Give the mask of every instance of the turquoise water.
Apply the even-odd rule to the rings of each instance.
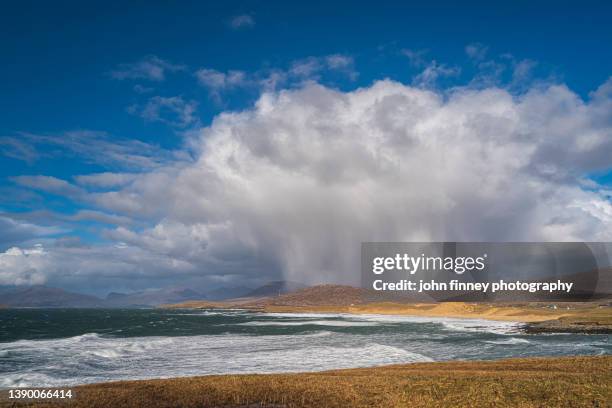
[[[0,310],[0,388],[20,386],[63,386],[126,379],[160,378],[211,374],[293,372],[372,366],[385,364],[462,359],[493,359],[509,357],[612,354],[612,340],[610,335],[555,334],[531,335],[523,333],[519,323],[464,319],[430,318],[398,316],[323,314],[272,314],[243,311],[198,310],[36,309]]]

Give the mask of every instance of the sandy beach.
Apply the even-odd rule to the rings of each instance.
[[[165,308],[224,309],[243,309],[288,313],[327,313],[372,314],[435,317],[479,319],[520,322],[533,331],[612,333],[612,307],[610,301],[605,299],[585,302],[502,302],[498,303],[454,302],[428,303],[404,303],[373,300],[368,292],[361,289],[338,285],[320,285],[275,297],[255,299],[245,298],[219,302],[201,301],[193,301],[161,306]]]
[[[575,315],[575,311],[565,309],[557,311],[551,309],[522,306],[468,303],[462,302],[451,302],[432,304],[403,304],[386,302],[384,303],[374,303],[362,305],[348,306],[343,308],[320,306],[298,307],[269,306],[264,309],[269,312],[293,312],[298,311],[321,312],[341,312],[355,314],[371,314],[417,316],[426,317],[467,318],[531,323]]]
[[[321,306],[317,307],[293,307],[271,306],[264,308],[268,312],[336,312],[354,314],[371,314],[453,318],[480,319],[525,323],[524,328],[528,333],[589,333],[607,334],[612,333],[612,307],[597,302],[593,303],[567,303],[551,304],[522,304],[513,305],[481,304],[458,302],[449,302],[434,304],[416,304],[410,305],[390,303],[378,303],[342,308]]]

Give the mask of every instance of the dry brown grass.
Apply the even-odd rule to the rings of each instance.
[[[41,404],[19,403],[15,407],[31,406],[95,407],[141,407],[145,408],[172,407],[317,407],[572,407],[612,407],[612,356],[598,357],[580,357],[513,359],[482,362],[425,363],[298,374],[212,376],[161,380],[119,382],[75,387],[76,398],[71,403]]]

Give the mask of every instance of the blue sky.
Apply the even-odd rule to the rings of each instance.
[[[359,65],[359,80],[349,86],[368,84],[384,76],[406,81],[414,74],[406,60],[392,55],[401,49],[428,50],[427,57],[443,63],[465,65],[464,46],[477,42],[487,45],[491,54],[513,54],[516,58],[537,60],[545,74],[557,75],[573,89],[584,96],[609,77],[612,58],[609,48],[612,32],[609,26],[610,8],[605,2],[509,2],[505,5],[473,2],[432,2],[379,2],[374,8],[371,3],[337,2],[331,4],[272,2],[182,2],[175,4],[164,2],[134,2],[129,5],[104,2],[61,2],[50,4],[27,2],[5,6],[3,11],[1,55],[3,76],[1,98],[3,117],[1,132],[27,131],[42,132],[82,128],[101,129],[131,137],[136,133],[147,139],[154,132],[161,143],[173,144],[158,127],[145,128],[138,120],[125,115],[124,105],[137,100],[130,84],[109,80],[107,74],[119,64],[134,62],[150,54],[191,68],[210,67],[220,70],[236,69],[254,71],[266,65],[283,67],[300,58],[338,53],[353,55]],[[180,94],[200,100],[199,115],[205,124],[219,108],[207,102],[204,90],[195,88],[189,75],[172,75],[164,85],[153,83],[157,93],[168,95]],[[239,14],[251,16],[254,24],[234,31],[227,23]],[[387,48],[390,55],[381,55],[380,48]]]
[[[139,234],[172,219],[181,225],[212,225],[209,216],[179,217],[160,208],[133,213],[118,205],[108,206],[97,193],[113,193],[132,198],[146,190],[123,191],[125,184],[108,186],[87,179],[87,175],[103,173],[133,180],[143,174],[167,174],[186,168],[206,155],[207,134],[216,132],[210,124],[223,113],[251,110],[262,94],[288,90],[298,92],[315,83],[347,95],[387,78],[404,85],[450,98],[460,90],[502,89],[514,98],[558,84],[567,88],[576,99],[588,104],[612,73],[611,7],[603,1],[561,2],[435,2],[263,2],[54,2],[24,2],[5,5],[0,17],[0,63],[2,78],[0,85],[0,206],[6,238],[0,244],[0,250],[54,246],[74,239],[103,253],[108,246],[139,245],[117,238],[120,227]],[[581,190],[603,193],[610,183],[610,166],[601,156],[584,158],[564,152],[564,164],[584,161],[591,164],[572,168],[562,177],[575,179]],[[594,139],[609,138],[609,115],[603,102],[593,102],[588,120],[590,132],[603,132]],[[272,270],[271,274],[287,276],[293,267],[272,251],[266,251],[252,266],[254,270]],[[46,283],[60,282],[73,288],[83,284],[42,271]],[[188,279],[198,279],[199,261],[162,254],[176,261],[192,262]],[[167,284],[163,278],[154,277],[141,280],[144,287]],[[108,279],[107,288],[126,289],[119,278]],[[238,254],[241,250],[234,242],[227,251]],[[228,274],[215,272],[216,285]],[[236,223],[237,213],[225,221]],[[572,113],[582,115],[580,106]]]
[[[152,139],[167,147],[177,142],[163,125],[143,126],[142,121],[125,114],[125,106],[140,100],[132,88],[134,84],[111,80],[107,74],[120,64],[134,62],[151,55],[194,69],[208,67],[223,71],[231,69],[254,71],[266,66],[282,67],[305,57],[339,53],[353,56],[359,65],[359,77],[355,82],[335,84],[346,87],[365,85],[384,76],[407,82],[416,72],[399,53],[401,49],[426,50],[425,56],[443,63],[462,66],[468,62],[463,48],[469,43],[482,43],[493,55],[510,54],[517,58],[537,61],[543,74],[556,76],[584,97],[608,78],[612,65],[610,17],[611,8],[604,2],[518,2],[492,6],[487,2],[475,2],[459,5],[454,2],[383,2],[374,7],[370,4],[355,2],[335,2],[331,4],[289,4],[285,2],[224,2],[212,5],[204,2],[145,2],[126,5],[99,3],[61,2],[52,5],[33,2],[9,6],[3,10],[1,48],[3,72],[1,108],[4,113],[0,131],[5,134],[17,131],[52,132],[70,129],[101,129],[113,134]],[[180,95],[198,100],[198,115],[205,124],[220,110],[207,99],[205,90],[196,88],[190,75],[169,75],[168,80],[161,84],[144,80],[137,82],[155,89],[155,94]],[[231,29],[231,19],[242,15],[249,16],[253,22],[240,29]],[[225,101],[231,107],[240,107],[245,100]]]

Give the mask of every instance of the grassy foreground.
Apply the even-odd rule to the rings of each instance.
[[[4,399],[4,406],[116,407],[271,407],[492,407],[612,407],[612,356],[595,357],[534,358],[473,362],[426,363],[296,374],[210,376],[161,380],[133,381],[88,385],[74,388],[77,397],[70,403],[21,403],[9,406]]]

